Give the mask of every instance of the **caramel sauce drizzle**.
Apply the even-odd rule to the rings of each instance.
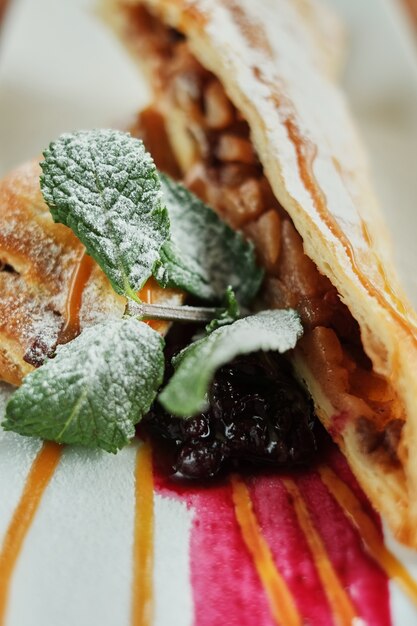
[[[292,499],[292,501],[299,525],[305,537],[309,547],[321,582],[333,614],[335,622],[338,626],[351,626],[359,616],[349,596],[343,586],[329,558],[323,541],[314,524],[302,495],[297,485],[292,479],[286,478],[283,482]]]
[[[302,626],[303,620],[297,609],[294,599],[284,579],[275,564],[269,547],[260,529],[256,518],[248,489],[244,482],[238,476],[231,476],[232,494],[236,518],[240,527],[243,539],[249,552],[252,556],[256,570],[261,580],[268,600],[272,615],[277,624],[288,626]]]
[[[0,553],[0,626],[5,623],[8,596],[13,572],[24,542],[44,493],[53,475],[61,457],[63,447],[51,442],[47,442],[42,446],[31,467],[21,496],[5,535]]]
[[[141,445],[137,453],[135,475],[135,510],[134,533],[133,562],[132,624],[132,626],[151,626],[153,621],[153,574],[154,552],[154,520],[152,450],[150,444],[146,442]]]
[[[399,584],[415,604],[417,604],[417,583],[401,563],[385,546],[378,530],[371,518],[364,511],[361,504],[349,487],[327,466],[320,466],[319,471],[322,480],[334,498],[342,508],[349,519],[358,530],[367,550],[385,573]]]
[[[93,269],[94,262],[92,258],[83,250],[72,275],[65,307],[65,324],[60,334],[60,338],[59,343],[67,343],[78,335],[80,331],[80,322],[79,317],[82,301],[83,292]]]

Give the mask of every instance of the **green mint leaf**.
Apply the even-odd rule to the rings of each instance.
[[[253,245],[219,218],[216,213],[182,185],[174,181],[164,174],[160,174],[165,203],[168,210],[171,227],[171,239],[164,244],[161,250],[161,262],[154,273],[156,279],[164,287],[179,287],[202,299],[210,301],[221,301],[227,287],[231,285],[239,302],[247,305],[259,289],[262,278],[262,272],[256,265]]]
[[[259,350],[285,352],[294,348],[303,331],[298,314],[292,310],[269,310],[238,320],[230,325],[222,327],[187,347],[174,358],[175,373],[159,396],[159,400],[168,412],[181,417],[189,417],[202,411],[206,406],[206,394],[217,369],[239,355],[254,352]]]
[[[92,130],[63,135],[44,152],[45,159],[42,163],[41,187],[44,198],[50,209],[54,220],[70,227],[109,278],[116,292],[137,299],[136,293],[151,274],[154,266],[159,257],[160,248],[169,236],[169,220],[167,212],[162,204],[161,186],[156,168],[150,155],[145,150],[142,142],[126,133],[112,130]]]
[[[206,327],[207,333],[211,333],[218,328],[232,323],[237,320],[240,314],[240,309],[233,289],[229,286],[226,291],[225,296],[225,307],[218,316],[214,318]]]
[[[126,444],[135,434],[134,426],[149,409],[162,382],[164,368],[163,341],[159,334],[147,325],[132,318],[124,318],[106,322],[86,329],[76,339],[58,348],[56,356],[26,377],[22,385],[12,396],[6,408],[6,416],[3,427],[23,435],[33,436],[68,444],[79,444],[92,448],[101,448],[110,452],[115,452]]]

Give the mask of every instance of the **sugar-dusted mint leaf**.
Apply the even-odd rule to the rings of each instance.
[[[126,444],[135,434],[134,426],[148,410],[162,381],[164,368],[163,341],[159,334],[144,323],[130,317],[106,322],[86,329],[74,340],[58,349],[56,356],[26,377],[22,385],[12,396],[6,408],[6,416],[3,427],[23,435],[34,436],[60,443],[79,444],[92,448],[101,448],[110,452],[115,452]]]
[[[262,278],[262,272],[256,265],[253,245],[219,218],[216,213],[182,185],[174,181],[164,174],[160,174],[165,203],[168,210],[171,227],[171,237],[161,248],[161,262],[154,273],[155,277],[162,286],[179,287],[204,300],[221,301],[226,288],[231,285],[236,294],[237,300],[242,304],[248,304],[259,288]]]
[[[303,332],[301,322],[297,313],[293,310],[269,310],[237,320],[232,324],[219,328],[207,336],[190,345],[178,354],[173,361],[175,369],[174,375],[159,396],[159,401],[169,413],[181,417],[189,417],[202,411],[206,406],[206,395],[215,373],[218,368],[234,359],[238,355],[251,353],[259,350],[285,352],[295,347]]]
[[[117,292],[136,299],[136,293],[151,274],[155,263],[159,258],[160,249],[169,235],[169,220],[167,212],[162,203],[161,184],[152,158],[145,150],[142,142],[126,133],[113,130],[92,130],[63,135],[44,152],[45,159],[42,163],[41,190],[55,221],[69,226],[86,247],[87,251],[96,261],[106,274]]]
[[[240,314],[240,309],[233,289],[229,286],[226,291],[224,299],[225,301],[225,308],[213,319],[210,322],[206,327],[206,331],[210,333],[219,328],[223,326],[228,325],[232,323],[237,320]]]

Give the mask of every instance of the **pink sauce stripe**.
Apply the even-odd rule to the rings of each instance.
[[[191,581],[195,606],[195,626],[229,625],[234,626],[276,626],[277,620],[272,614],[269,601],[252,556],[243,537],[235,512],[231,486],[220,482],[206,486],[179,485],[156,471],[154,477],[155,487],[160,494],[183,501],[193,510],[194,515],[190,541]],[[246,480],[253,514],[260,533],[268,548],[274,567],[281,575],[292,597],[303,624],[311,626],[338,626],[326,594],[308,543],[299,523],[291,498],[280,476],[271,474],[252,477]],[[295,483],[302,496],[313,524],[319,534],[331,565],[366,626],[391,626],[387,577],[367,553],[358,533],[315,472],[309,471],[296,476]],[[366,504],[366,498],[354,480],[341,454],[336,449],[332,457],[332,463],[338,463],[344,480]],[[373,512],[374,521],[378,519]]]
[[[284,478],[283,480],[285,487],[292,499],[294,509],[297,516],[298,523],[306,539],[316,567],[318,575],[321,581],[323,589],[326,595],[333,614],[335,623],[339,626],[351,626],[359,616],[357,610],[353,604],[351,599],[342,584],[331,562],[321,537],[314,524],[302,495],[295,481],[290,478]]]
[[[360,534],[347,517],[342,509],[323,483],[318,474],[312,472],[299,478],[297,484],[303,496],[310,513],[312,520],[320,535],[333,566],[342,584],[348,591],[360,615],[366,624],[374,624],[380,626],[391,626],[388,580],[386,575],[370,556],[366,550]]]
[[[275,562],[285,578],[289,588],[296,599],[299,610],[308,624],[318,626],[334,626],[333,616],[306,539],[299,526],[291,498],[280,477],[275,475],[252,477],[248,482],[255,513],[262,532],[270,548]]]
[[[162,495],[185,502],[193,512],[193,522],[190,540],[190,559],[191,581],[194,603],[194,626],[277,626],[269,607],[268,601],[251,556],[246,547],[235,515],[230,483],[213,484],[206,487],[189,485],[182,487],[155,471],[155,489]]]
[[[251,557],[245,546],[235,515],[230,485],[205,490],[191,500],[195,515],[190,545],[191,577],[195,607],[195,626],[209,626],[226,624],[232,626],[275,626],[264,590]]]
[[[232,476],[231,480],[232,488],[232,494],[236,517],[246,546],[252,557],[256,570],[263,585],[269,604],[272,615],[277,624],[285,626],[301,626],[303,622],[295,601],[281,573],[276,566],[269,547],[259,527],[258,522],[254,513],[249,491],[243,480],[236,476]]]
[[[387,626],[391,624],[388,581],[387,577],[368,554],[359,534],[323,485],[318,475],[311,471],[300,475],[294,481],[302,495],[312,521],[320,537],[331,564],[343,587],[347,591],[358,613],[365,623],[377,626]],[[309,624],[322,626],[336,623],[305,536],[300,529],[293,503],[280,477],[272,475],[251,479],[250,488],[255,510],[264,535],[270,546],[275,559],[296,599],[301,613]],[[346,463],[338,450],[336,454],[339,463]],[[345,480],[354,480],[351,474],[346,473]]]

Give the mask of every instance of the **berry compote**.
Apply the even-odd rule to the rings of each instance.
[[[241,356],[218,370],[209,391],[207,409],[202,413],[186,419],[177,418],[167,413],[157,401],[142,422],[141,428],[153,438],[162,439],[169,443],[172,472],[188,478],[203,479],[213,477],[223,470],[241,468],[246,465],[269,466],[287,469],[310,464],[317,450],[315,431],[316,419],[311,399],[304,389],[294,377],[290,363],[281,355],[270,352],[259,352]],[[171,355],[179,350],[177,341],[175,350],[169,333],[166,352],[168,376],[173,372],[169,365]]]

